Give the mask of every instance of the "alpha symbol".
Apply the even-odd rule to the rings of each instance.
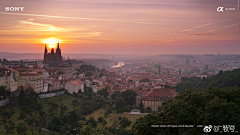
[[[223,12],[223,8],[225,7],[220,7],[220,6],[217,8],[217,12]]]

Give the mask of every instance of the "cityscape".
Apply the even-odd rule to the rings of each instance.
[[[0,134],[14,135],[23,134],[50,135],[61,134],[70,135],[74,134],[93,135],[178,135],[239,134],[240,128],[240,41],[239,0],[231,1],[217,0],[204,1],[195,0],[167,1],[163,0],[157,1],[153,0],[147,1],[135,0],[131,2],[125,0],[121,1],[110,0],[98,1],[93,0],[87,1],[83,0],[79,1],[72,0],[34,1],[1,0],[0,17]],[[52,9],[53,5],[62,10]]]

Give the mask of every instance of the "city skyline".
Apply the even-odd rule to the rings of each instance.
[[[88,1],[62,0],[40,1],[20,1],[14,0],[8,1],[4,0],[0,0],[1,4],[0,15],[0,48],[1,52],[26,53],[43,53],[45,44],[52,45],[58,41],[61,43],[62,53],[124,54],[216,54],[219,52],[222,54],[239,54],[240,46],[240,34],[238,8],[239,0],[233,0],[229,1],[221,0],[202,1],[198,0],[183,0],[180,2],[175,0],[167,1],[163,0],[159,1],[152,0],[148,1],[135,0],[130,2],[124,0],[120,2],[116,1],[105,0],[100,2],[94,0]],[[24,7],[24,11],[5,11],[5,7]],[[216,12],[219,6],[226,8],[236,8],[232,11]]]

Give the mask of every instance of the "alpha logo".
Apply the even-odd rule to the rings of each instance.
[[[220,6],[217,8],[217,12],[224,12],[223,8],[225,8]]]

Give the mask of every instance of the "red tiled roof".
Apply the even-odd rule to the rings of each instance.
[[[37,65],[35,65],[31,68],[36,69],[41,69],[41,67],[40,66],[36,64]]]
[[[78,85],[79,83],[75,81],[71,81],[72,84],[74,85]]]
[[[23,90],[27,90],[25,89],[29,87],[31,88],[33,87],[26,85],[28,86],[19,86],[18,89],[22,89],[20,88],[23,87]]]

